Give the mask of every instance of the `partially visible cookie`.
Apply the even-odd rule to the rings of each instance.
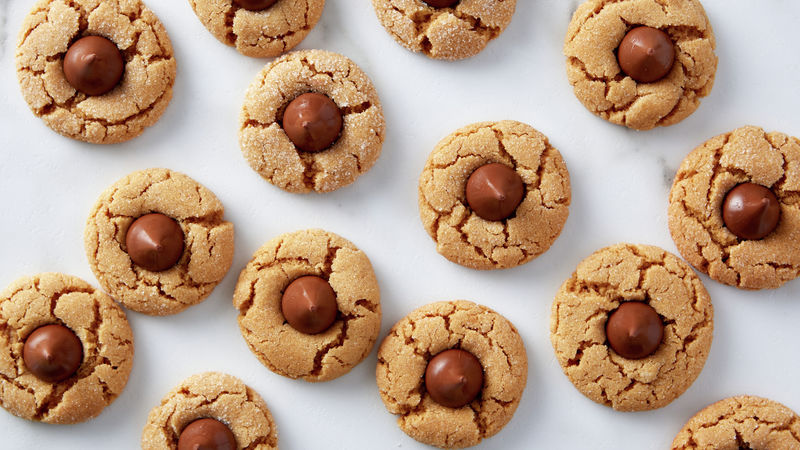
[[[0,344],[0,404],[14,415],[30,420],[58,424],[71,424],[86,421],[99,415],[104,408],[113,402],[126,386],[133,363],[134,350],[133,335],[123,310],[108,296],[76,277],[55,273],[45,273],[18,279],[0,294]]]

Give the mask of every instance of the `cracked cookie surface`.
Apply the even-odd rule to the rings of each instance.
[[[84,233],[85,249],[91,268],[104,290],[129,309],[151,315],[173,315],[205,299],[224,277],[232,263],[234,248],[234,226],[223,219],[225,208],[212,192],[184,174],[166,169],[149,169],[132,173],[118,181],[103,192],[89,215]],[[134,264],[126,250],[126,232],[136,218],[152,212],[162,213],[178,222],[185,236],[184,254],[173,267],[161,272],[152,272]]]
[[[511,419],[521,399],[527,380],[528,365],[526,352],[522,339],[515,328],[506,318],[484,306],[463,300],[431,303],[415,310],[394,325],[379,348],[376,378],[381,397],[388,411],[399,416],[398,425],[406,434],[423,443],[443,448],[462,448],[476,445],[482,440],[497,434]],[[484,384],[478,397],[466,406],[456,409],[443,406],[435,402],[425,390],[424,375],[429,360],[438,353],[451,348],[459,348],[471,353],[480,361],[484,371]]]
[[[254,57],[275,57],[293,48],[303,40],[320,19],[326,0],[280,0],[270,7],[259,11],[251,11],[240,7],[231,0],[188,0],[200,20],[216,39],[229,46],[235,47],[237,51],[244,55]]]
[[[487,46],[488,42],[498,37],[509,25],[515,12],[516,0],[461,0],[455,7],[435,8],[420,0],[372,0],[373,6],[379,21],[394,39],[406,48],[414,52],[421,52],[427,56],[436,59],[455,60],[467,58],[478,54]]]
[[[676,437],[672,444],[672,450],[735,450],[747,448],[755,450],[800,450],[800,416],[785,406],[772,400],[751,396],[737,396],[722,400],[707,407],[691,418]]]
[[[290,378],[300,378],[313,382],[327,381],[342,376],[363,360],[372,349],[380,331],[381,314],[379,286],[370,262],[365,254],[344,238],[322,230],[313,229],[284,234],[271,240],[255,252],[252,259],[241,273],[234,294],[233,303],[239,312],[238,322],[242,334],[251,350],[264,365],[274,372]],[[305,275],[314,275],[326,279],[335,292],[338,311],[336,319],[329,329],[319,334],[304,334],[287,323],[281,311],[281,300],[284,289],[294,280]]]
[[[778,132],[766,132],[759,127],[747,126],[713,138],[691,152],[682,163],[675,178],[670,194],[668,219],[671,235],[683,257],[697,269],[708,274],[714,280],[744,289],[776,288],[800,276],[800,140]],[[741,240],[724,226],[722,207],[727,192],[742,182],[751,182],[770,188],[778,198],[781,208],[781,217],[777,229],[761,240]]]
[[[701,99],[710,93],[714,82],[717,65],[713,29],[699,0],[589,0],[578,7],[574,14],[565,39],[564,54],[567,58],[567,76],[576,96],[589,111],[610,122],[639,130],[645,130],[677,123],[689,116],[698,108]],[[652,83],[639,83],[621,71],[617,59],[616,50],[626,33],[638,25],[644,25],[664,31],[675,42],[675,62],[670,72],[662,79]]]
[[[708,294],[701,282],[689,266],[677,257],[659,248],[645,245],[619,244],[599,250],[581,262],[571,277],[563,283],[552,305],[550,335],[555,354],[564,372],[578,390],[593,401],[621,411],[641,411],[663,407],[682,394],[695,380],[703,368],[711,345],[713,332],[713,308]],[[623,301],[640,301],[649,304],[662,318],[664,325],[664,337],[656,352],[642,359],[632,360],[620,356],[607,345],[605,326],[609,316]]]
[[[105,144],[124,142],[137,136],[159,119],[171,99],[176,72],[176,64],[171,43],[165,29],[154,13],[138,0],[39,0],[23,22],[16,51],[16,69],[23,96],[35,115],[43,120],[47,126],[67,137],[92,143]],[[125,63],[124,73],[121,81],[113,90],[101,96],[87,96],[71,86],[64,75],[62,66],[64,57],[71,43],[87,34],[103,36],[115,43],[122,53]]]
[[[143,450],[176,449],[179,437],[184,428],[195,420],[203,418],[212,418],[225,424],[233,432],[239,449],[254,450],[271,450],[278,449],[277,429],[270,411],[262,398],[241,380],[231,375],[215,372],[208,372],[194,375],[184,380],[163,398],[160,405],[152,409],[142,434],[141,446]]]
[[[287,54],[268,65],[256,78],[248,89],[240,117],[239,141],[242,152],[249,165],[267,181],[289,192],[304,193],[314,191],[319,193],[332,191],[352,183],[375,164],[380,154],[385,137],[385,123],[381,105],[376,91],[367,75],[352,61],[341,55],[323,50],[303,50]],[[314,153],[300,151],[289,139],[282,127],[282,119],[285,108],[295,97],[308,92],[317,92],[328,96],[338,107],[343,117],[343,127],[340,137],[329,149]]]
[[[568,217],[571,194],[569,174],[561,155],[549,142],[545,136],[528,125],[513,121],[476,123],[459,129],[438,143],[428,159],[419,180],[419,203],[420,215],[424,228],[437,244],[437,251],[451,261],[470,268],[485,270],[515,267],[530,261],[546,251],[558,237]],[[471,172],[483,165],[492,162],[504,164],[515,169],[525,183],[525,195],[514,216],[501,221],[487,221],[471,211],[466,200],[465,187]]]
[[[18,279],[0,294],[0,385],[0,404],[12,414],[29,420],[58,424],[71,424],[85,421],[99,415],[104,408],[113,402],[126,386],[133,363],[134,350],[133,335],[123,310],[108,296],[76,277],[55,273],[45,273]],[[51,383],[40,380],[27,369],[22,356],[25,340],[38,327],[51,324],[64,325],[75,333],[82,343],[83,359],[77,372],[62,382]]]

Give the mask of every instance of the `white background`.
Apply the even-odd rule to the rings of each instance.
[[[790,0],[703,0],[717,36],[719,63],[715,88],[696,113],[677,126],[639,133],[607,123],[584,110],[566,80],[561,44],[577,0],[520,0],[511,26],[480,55],[462,62],[438,62],[402,49],[381,27],[368,0],[329,0],[321,21],[299,48],[323,48],[352,57],[374,81],[383,103],[388,129],[383,152],[375,167],[351,186],[326,195],[290,195],[268,184],[247,166],[237,145],[237,118],[246,87],[268,60],[247,58],[216,41],[201,25],[186,0],[151,0],[147,2],[165,24],[175,49],[179,69],[172,102],[159,123],[129,143],[110,146],[88,145],[59,136],[31,114],[20,93],[12,63],[17,32],[33,0],[0,0],[0,208],[0,289],[21,276],[49,270],[73,274],[96,284],[83,251],[82,230],[91,207],[102,190],[129,172],[150,167],[166,167],[186,173],[214,191],[226,207],[226,219],[236,225],[236,252],[232,270],[206,301],[173,317],[154,317],[128,312],[137,349],[131,379],[121,396],[96,419],[81,425],[59,426],[31,423],[0,410],[1,449],[22,449],[34,447],[81,449],[136,448],[149,411],[180,380],[199,371],[221,370],[242,378],[265,398],[276,420],[281,449],[427,449],[401,432],[379,398],[374,378],[375,352],[341,379],[321,384],[289,380],[269,371],[249,352],[239,332],[231,297],[238,274],[258,247],[280,233],[317,226],[349,238],[371,258],[382,290],[382,337],[390,326],[416,307],[434,301],[464,298],[488,305],[512,320],[522,334],[529,355],[529,382],[515,417],[499,435],[482,443],[483,449],[666,449],[685,421],[703,406],[728,396],[746,393],[769,397],[799,411],[800,281],[773,291],[742,292],[702,277],[715,306],[714,342],[704,370],[688,392],[666,407],[652,412],[620,413],[582,397],[562,373],[549,342],[550,305],[558,288],[582,259],[601,247],[622,241],[652,244],[676,252],[666,226],[667,192],[679,163],[691,149],[713,136],[749,123],[799,136],[800,3]],[[565,157],[572,179],[573,200],[564,232],[548,252],[527,265],[506,271],[478,272],[455,265],[439,256],[417,217],[417,179],[427,156],[437,141],[459,127],[479,120],[523,120],[546,134]]]

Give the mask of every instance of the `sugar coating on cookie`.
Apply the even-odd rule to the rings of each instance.
[[[463,448],[473,446],[498,433],[511,419],[521,399],[527,380],[528,364],[524,344],[516,329],[507,319],[487,307],[467,301],[447,301],[429,304],[416,309],[393,326],[379,348],[376,378],[381,397],[388,411],[399,416],[398,425],[406,434],[423,443],[443,448]],[[428,362],[439,353],[452,348],[459,348],[472,354],[480,361],[484,371],[484,384],[478,397],[469,404],[460,408],[450,408],[436,403],[426,391],[423,380]]]
[[[107,144],[123,142],[136,137],[160,118],[169,103],[176,74],[176,65],[171,44],[165,28],[152,11],[139,0],[39,0],[24,20],[16,49],[16,69],[23,96],[35,115],[43,120],[47,126],[67,137],[92,143]],[[78,91],[67,81],[62,68],[64,57],[71,43],[81,37],[90,35],[102,36],[112,41],[122,53],[125,60],[124,74],[120,83],[108,93],[97,96],[88,96]]]
[[[344,238],[322,230],[304,230],[281,235],[271,240],[255,252],[252,259],[241,273],[234,294],[233,303],[239,312],[238,322],[242,334],[251,350],[264,365],[274,372],[290,378],[299,378],[314,382],[327,381],[344,375],[365,358],[373,347],[380,330],[381,312],[379,287],[370,262],[364,253]],[[335,291],[338,313],[335,322],[326,330],[317,334],[304,334],[287,323],[281,311],[281,301],[284,290],[292,281],[307,275],[313,275],[325,279]]]
[[[319,21],[324,8],[325,0],[279,0],[266,9],[253,11],[240,7],[232,0],[189,0],[190,5],[200,20],[216,39],[225,44],[234,47],[243,55],[254,57],[275,57],[293,48],[303,40]]]
[[[84,233],[85,249],[91,268],[104,290],[129,309],[151,315],[167,315],[177,313],[204,300],[224,277],[232,263],[234,248],[234,226],[224,220],[224,207],[212,192],[186,175],[167,169],[149,169],[131,173],[115,183],[102,193],[88,217]],[[134,264],[126,250],[126,235],[131,224],[140,217],[153,212],[164,214],[177,222],[186,238],[182,256],[175,265],[164,271],[154,272]]]
[[[371,81],[353,61],[339,54],[320,50],[305,50],[290,53],[274,61],[258,74],[247,91],[240,116],[239,142],[243,154],[249,165],[265,179],[280,188],[290,192],[329,192],[350,184],[374,165],[380,154],[385,137],[385,123],[380,101]],[[344,125],[340,136],[330,148],[314,153],[299,151],[288,137],[282,126],[283,113],[287,105],[296,97],[309,92],[314,92],[326,95],[337,105],[343,116]]]
[[[703,368],[711,346],[713,331],[713,310],[710,298],[702,283],[689,266],[677,257],[659,248],[645,245],[619,244],[599,250],[581,262],[571,277],[562,284],[553,302],[550,323],[550,336],[556,357],[563,371],[579,391],[592,400],[620,411],[641,411],[663,407],[682,394],[695,380]],[[642,359],[628,359],[614,352],[607,343],[606,326],[609,315],[625,301],[645,302],[661,316],[664,326],[662,343],[654,353]]]
[[[639,130],[647,130],[659,126],[667,126],[680,122],[696,110],[702,98],[708,95],[713,87],[716,71],[715,39],[711,25],[699,0],[588,0],[575,11],[567,33],[563,52],[567,59],[567,76],[576,96],[588,110],[610,122]],[[627,32],[640,25],[664,31],[675,44],[675,62],[667,76],[652,83],[639,83],[622,71],[617,58],[616,51]]]
[[[126,386],[133,363],[134,350],[133,335],[123,310],[108,296],[76,277],[55,273],[45,273],[18,279],[0,293],[0,328],[6,331],[0,335],[0,404],[11,413],[25,419],[57,424],[71,424],[86,421],[99,415],[105,407],[112,403]],[[63,325],[76,334],[83,347],[83,359],[76,373],[60,382],[50,383],[35,377],[24,363],[22,353],[27,336],[40,327],[53,324]]]
[[[438,252],[451,261],[470,268],[486,270],[514,267],[528,262],[545,252],[558,237],[568,217],[571,192],[569,173],[561,155],[549,142],[547,137],[528,125],[513,121],[476,123],[459,129],[439,142],[428,159],[419,180],[419,209],[423,226],[436,243]],[[470,209],[466,199],[466,185],[469,177],[476,169],[488,163],[501,163],[513,168],[525,183],[525,195],[514,216],[502,221],[489,221],[482,218]]]
[[[696,268],[717,281],[744,289],[776,288],[800,276],[800,148],[800,140],[778,132],[766,132],[758,127],[746,126],[710,139],[690,153],[681,164],[670,191],[668,221],[671,234],[681,255]],[[777,228],[765,238],[757,240],[740,239],[725,227],[722,215],[722,205],[728,192],[739,184],[750,182],[769,188],[780,202],[781,213]]]

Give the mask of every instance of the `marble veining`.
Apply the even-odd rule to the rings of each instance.
[[[0,58],[2,58],[4,54],[6,49],[7,33],[7,28],[8,16],[10,8],[10,4],[14,1],[12,0],[1,0],[0,3]]]

